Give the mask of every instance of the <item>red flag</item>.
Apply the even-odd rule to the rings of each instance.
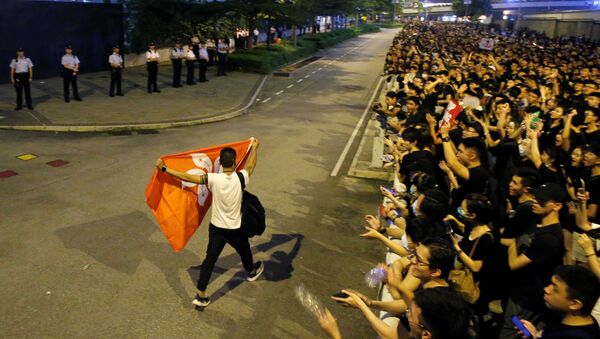
[[[201,223],[212,202],[212,196],[206,185],[200,185],[182,181],[156,169],[145,191],[146,200],[162,230],[173,249],[177,252],[184,247]],[[220,151],[226,147],[231,147],[237,151],[237,171],[244,168],[250,149],[252,139],[244,141],[209,147],[161,157],[167,167],[190,174],[199,175],[210,173],[217,173],[223,171],[219,159]]]
[[[462,108],[457,101],[451,99],[448,104],[444,112],[443,118],[439,121],[439,127],[443,126],[445,124],[449,124],[462,112]]]

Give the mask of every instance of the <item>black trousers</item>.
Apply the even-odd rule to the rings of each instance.
[[[70,97],[69,89],[70,85],[72,86],[73,90],[73,97],[75,98],[79,98],[79,96],[77,84],[77,74],[73,74],[72,70],[65,69],[64,71],[63,69],[63,87],[64,97],[65,101],[68,101]]]
[[[195,64],[195,60],[186,60],[186,66],[187,70],[186,75],[186,81],[187,85],[193,85],[194,83],[194,74]]]
[[[206,76],[207,69],[208,65],[208,61],[204,59],[200,59],[199,62],[199,80],[200,82],[204,82],[207,81]]]
[[[214,66],[216,57],[215,53],[216,54],[218,54],[216,50],[214,49],[207,49],[207,54],[208,52],[209,58],[208,65],[210,66]]]
[[[122,94],[122,69],[120,68],[111,68],[111,76],[110,89],[109,94],[114,96],[115,92],[115,86],[116,88],[117,94]]]
[[[173,69],[173,86],[178,88],[181,84],[182,63],[182,59],[172,59]]]
[[[14,75],[15,79],[15,85],[17,97],[17,108],[23,108],[23,90],[25,93],[25,97],[27,106],[31,108],[32,104],[31,93],[30,88],[29,73],[25,72],[26,73],[17,73]]]
[[[225,70],[227,54],[223,53],[217,53],[218,55],[218,63],[217,68],[218,66],[217,75],[227,75],[225,74]]]
[[[158,67],[158,63],[155,61],[147,63],[148,77],[147,87],[148,91],[149,92],[158,90],[157,81]]]
[[[209,227],[209,241],[205,258],[201,266],[201,270],[197,285],[198,290],[202,291],[206,291],[214,266],[224,247],[227,244],[231,245],[236,251],[240,255],[244,268],[247,272],[251,272],[254,268],[254,263],[247,236],[245,235],[241,229],[232,230],[220,228],[210,224]]]

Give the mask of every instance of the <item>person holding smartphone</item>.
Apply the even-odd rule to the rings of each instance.
[[[600,328],[598,323],[591,314],[595,304],[600,296],[600,282],[594,274],[584,267],[573,265],[564,265],[556,268],[549,284],[544,290],[544,303],[550,309],[558,312],[561,316],[560,321],[549,322],[540,330],[529,321],[524,319],[518,319],[524,328],[517,331],[520,337],[525,338],[564,339],[568,338],[589,339],[595,339],[600,338]],[[518,329],[520,325],[515,319],[515,324]],[[526,336],[527,332],[531,335]]]

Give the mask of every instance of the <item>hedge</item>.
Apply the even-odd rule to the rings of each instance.
[[[231,54],[228,59],[228,66],[233,69],[241,70],[266,74],[280,67],[313,54],[319,49],[327,48],[346,40],[362,34],[381,31],[377,25],[363,25],[358,28],[345,29],[341,29],[330,32],[313,35],[306,35],[298,38],[296,47],[292,46],[290,41],[286,40],[283,44],[274,44],[270,46],[260,46],[252,49],[239,51]]]
[[[397,22],[391,23],[393,22],[385,22],[387,23],[383,23],[379,24],[380,27],[390,29],[396,28],[400,28],[402,27],[402,23]]]

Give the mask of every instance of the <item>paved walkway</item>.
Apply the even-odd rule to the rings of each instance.
[[[73,101],[64,103],[62,89],[62,78],[58,77],[40,80],[34,80],[32,84],[33,110],[24,109],[20,111],[15,111],[16,99],[15,89],[9,84],[0,85],[0,129],[40,130],[53,131],[75,131],[82,132],[175,127],[213,121],[231,117],[243,113],[244,109],[250,106],[264,83],[265,77],[257,74],[233,72],[224,77],[216,77],[216,68],[209,68],[208,76],[209,82],[174,89],[171,85],[172,77],[172,68],[170,64],[160,65],[158,84],[162,92],[150,94],[146,92],[146,71],[144,66],[124,69],[123,78],[123,97],[108,97],[110,78],[109,72],[85,73],[79,76],[78,85],[82,102]],[[185,68],[184,68],[182,79],[185,84]],[[197,77],[198,68],[195,71]]]

